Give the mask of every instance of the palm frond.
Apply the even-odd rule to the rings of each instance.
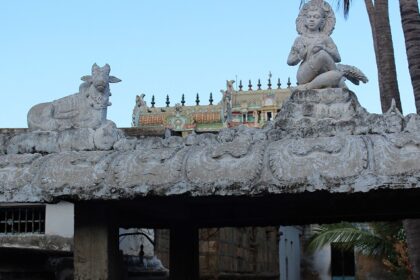
[[[321,225],[314,229],[314,235],[310,240],[308,246],[308,250],[313,252],[331,243],[335,243],[340,248],[347,250],[355,250],[364,255],[382,257],[394,254],[393,243],[374,233],[374,231],[368,228],[363,228],[353,224],[344,222],[337,224]]]
[[[351,4],[351,0],[337,0],[337,10],[339,10],[341,6],[342,3],[343,7],[343,12],[345,19],[347,19],[349,14]]]

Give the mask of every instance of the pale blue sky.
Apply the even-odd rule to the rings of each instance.
[[[38,103],[49,101],[77,92],[81,76],[89,74],[93,63],[111,64],[111,74],[123,79],[121,83],[111,85],[113,105],[108,109],[108,117],[120,127],[129,127],[136,94],[145,93],[148,105],[154,93],[158,106],[164,106],[165,96],[170,95],[172,105],[180,101],[183,92],[186,97],[187,104],[193,104],[197,91],[203,104],[207,104],[210,91],[216,101],[220,100],[220,89],[224,88],[226,79],[252,79],[255,85],[258,78],[265,82],[270,70],[274,79],[280,77],[284,86],[289,75],[294,83],[297,67],[287,66],[286,60],[296,34],[295,22],[300,0],[193,0],[71,1],[51,1],[15,0],[3,1],[0,13],[0,25],[2,37],[0,47],[1,61],[0,74],[2,78],[0,112],[0,127],[27,127],[26,114],[30,107]],[[369,84],[349,87],[356,92],[361,104],[371,112],[380,112],[376,67],[369,24],[363,1],[354,0],[349,19],[345,21],[341,13],[336,11],[337,25],[332,36],[338,47],[343,63],[353,65],[363,70],[370,80]],[[395,48],[398,78],[404,114],[415,112],[411,83],[408,74],[404,43],[397,0],[390,0],[390,14]]]

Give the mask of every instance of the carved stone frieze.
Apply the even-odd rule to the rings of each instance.
[[[360,175],[367,167],[368,155],[365,143],[361,137],[354,136],[350,137],[326,137],[293,139],[287,139],[274,142],[269,145],[269,161],[271,170],[277,179],[281,181],[301,181],[307,178],[319,177],[334,178],[343,178]]]
[[[420,173],[420,135],[415,135],[407,133],[399,133],[395,134],[371,136],[373,147],[375,163],[375,173],[382,175],[391,175],[402,174],[406,172],[416,172]]]
[[[132,188],[138,186],[148,186],[153,187],[160,186],[173,185],[180,181],[182,173],[181,174],[184,156],[188,149],[166,148],[162,148],[158,149],[140,149],[132,151],[122,152],[117,154],[110,167],[114,177],[115,187],[120,188]]]
[[[166,138],[150,137],[138,138],[125,136],[110,122],[96,129],[82,128],[48,132],[40,131],[20,132],[13,136],[11,132],[4,130],[1,137],[2,153],[0,157],[0,202],[42,202],[65,198],[73,200],[108,199],[129,199],[141,196],[153,195],[166,196],[184,194],[195,196],[220,195],[246,195],[290,193],[325,190],[332,192],[366,192],[380,188],[407,188],[420,187],[420,116],[413,114],[404,117],[393,105],[386,114],[369,114],[358,102],[355,94],[346,89],[294,91],[274,121],[261,130],[242,126],[222,130],[217,134],[192,134],[185,138],[170,136]]]
[[[265,135],[262,130],[249,128],[244,126],[241,126],[234,129],[224,129],[220,131],[216,138],[211,138],[213,142],[207,142],[207,145],[202,146],[203,141],[196,141],[197,146],[193,146],[185,163],[186,175],[188,182],[196,186],[210,186],[214,187],[229,186],[235,185],[244,188],[257,180],[260,173],[263,167],[264,151],[267,143]]]
[[[37,169],[36,175],[31,183],[34,185],[41,187],[47,191],[50,190],[60,191],[64,195],[71,195],[74,193],[74,189],[83,189],[90,190],[103,184],[106,177],[109,162],[110,158],[108,156],[112,153],[103,151],[93,151],[91,152],[66,152],[50,154],[42,157],[36,165],[32,167]]]
[[[192,149],[186,163],[186,172],[188,180],[195,185],[204,185],[225,186],[236,185],[244,187],[256,179],[262,168],[263,157],[265,145],[264,142],[252,144],[246,141],[237,141],[228,143],[221,143],[216,146],[198,147]]]
[[[32,163],[36,160],[42,157],[40,154],[26,154],[22,155],[0,155],[0,190],[14,187],[19,186],[21,187],[31,182],[33,174],[30,173],[30,168]]]

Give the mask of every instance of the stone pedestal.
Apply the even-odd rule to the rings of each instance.
[[[93,204],[83,203],[75,203],[75,223],[74,246],[74,266],[75,272],[74,279],[79,280],[89,280],[93,279],[100,280],[115,280],[120,279],[120,275],[118,267],[121,262],[118,245],[118,227],[113,223],[113,219],[111,214],[106,207]]]
[[[189,224],[180,224],[170,228],[170,280],[195,280],[199,279],[199,247],[198,228]]]

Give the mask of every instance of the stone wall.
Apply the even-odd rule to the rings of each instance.
[[[199,235],[200,241],[199,246],[200,278],[209,280],[224,279],[279,279],[278,242],[278,231],[277,227],[245,227],[243,228],[212,228],[200,229]],[[155,253],[162,262],[165,267],[169,267],[169,230],[156,230],[156,242]]]
[[[163,266],[169,269],[170,265],[169,260],[169,247],[170,233],[168,229],[157,229],[159,230],[155,230],[155,237],[154,242],[155,240],[155,245],[154,250],[155,254],[159,259],[162,262]]]

